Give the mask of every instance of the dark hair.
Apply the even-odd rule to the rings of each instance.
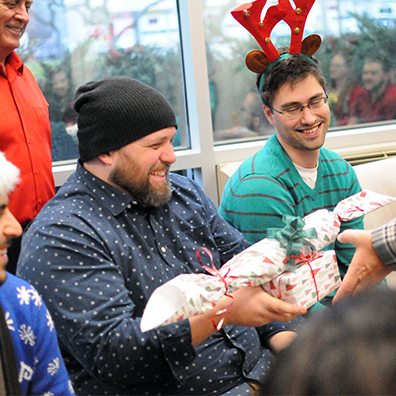
[[[390,67],[389,63],[384,60],[380,55],[373,53],[372,54],[368,54],[364,59],[364,65],[372,63],[377,63],[381,65],[383,72],[388,72],[390,68]]]
[[[311,57],[312,61],[302,56],[292,56],[277,63],[264,77],[265,78],[262,90],[260,93],[263,103],[268,107],[272,107],[275,95],[280,88],[285,84],[293,85],[303,80],[310,75],[314,76],[326,92],[326,80],[319,66],[317,58]],[[280,55],[288,53],[288,48],[284,47],[278,50]],[[262,74],[258,74],[256,84],[258,89],[260,89],[260,81]]]
[[[302,329],[299,335],[291,345],[279,353],[278,358],[269,376],[269,380],[265,388],[265,394],[283,395],[396,395],[396,292],[391,290],[378,290],[370,292],[342,301],[324,312],[315,314]]]

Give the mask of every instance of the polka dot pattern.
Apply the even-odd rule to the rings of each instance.
[[[180,274],[203,272],[196,256],[197,249],[205,247],[212,252],[214,264],[217,268],[249,245],[242,235],[224,222],[213,204],[195,182],[177,175],[170,175],[173,188],[171,201],[160,208],[148,210],[126,195],[95,177],[78,164],[77,170],[39,214],[24,236],[18,274],[29,282],[39,291],[53,316],[63,355],[77,394],[108,395],[183,394],[222,394],[234,389],[244,395],[248,388],[245,377],[263,381],[273,358],[269,351],[262,348],[257,330],[230,326],[216,333],[195,349],[191,345],[190,323],[186,320],[145,333],[140,332],[140,319],[148,299],[158,286]]]

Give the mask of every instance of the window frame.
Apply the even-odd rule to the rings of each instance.
[[[265,145],[266,140],[243,141],[236,143],[214,144],[210,102],[208,72],[205,43],[202,1],[192,0],[177,0],[180,27],[185,100],[187,112],[188,132],[190,136],[191,147],[187,149],[176,150],[177,160],[170,170],[179,171],[194,169],[194,179],[198,181],[204,189],[209,198],[218,206],[219,200],[217,186],[216,166],[221,163],[244,160],[255,153]],[[355,127],[338,129],[327,134],[325,147],[335,151],[345,158],[353,156],[370,154],[376,152],[396,151],[396,122],[364,127]],[[60,186],[75,169],[75,163],[64,163],[60,162],[52,164],[56,186]]]

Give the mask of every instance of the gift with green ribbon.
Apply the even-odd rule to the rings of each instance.
[[[286,260],[287,270],[292,270],[295,266],[295,261],[300,258],[302,254],[302,250],[304,246],[308,247],[312,251],[316,250],[314,246],[307,238],[317,238],[316,228],[304,229],[305,221],[300,217],[285,215],[282,219],[287,226],[283,228],[269,228],[267,236],[270,239],[274,239],[278,240],[282,248],[286,249]]]

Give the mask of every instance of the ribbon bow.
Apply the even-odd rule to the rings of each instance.
[[[209,257],[213,267],[206,266],[202,263],[199,248],[196,253],[198,260],[201,264],[202,268],[212,275],[217,277],[224,283],[225,289],[225,296],[229,297],[232,299],[230,304],[225,308],[216,312],[211,318],[212,324],[216,331],[219,331],[223,326],[225,318],[224,315],[216,325],[215,320],[215,316],[220,316],[228,313],[229,308],[232,306],[234,297],[228,293],[229,284],[233,277],[228,277],[228,273],[231,271],[228,269],[227,273],[223,276],[220,272],[215,266],[213,262],[213,257],[210,251],[207,248],[203,247],[201,249],[207,253]]]
[[[294,267],[296,257],[300,257],[303,246],[307,246],[313,250],[315,249],[314,246],[307,238],[317,238],[317,234],[315,228],[306,229],[304,230],[305,223],[303,218],[286,215],[283,218],[283,222],[287,224],[283,229],[273,228],[268,229],[267,237],[270,239],[275,239],[279,241],[281,247],[286,249],[286,254],[287,258],[286,262],[287,266],[286,269],[289,270]]]

